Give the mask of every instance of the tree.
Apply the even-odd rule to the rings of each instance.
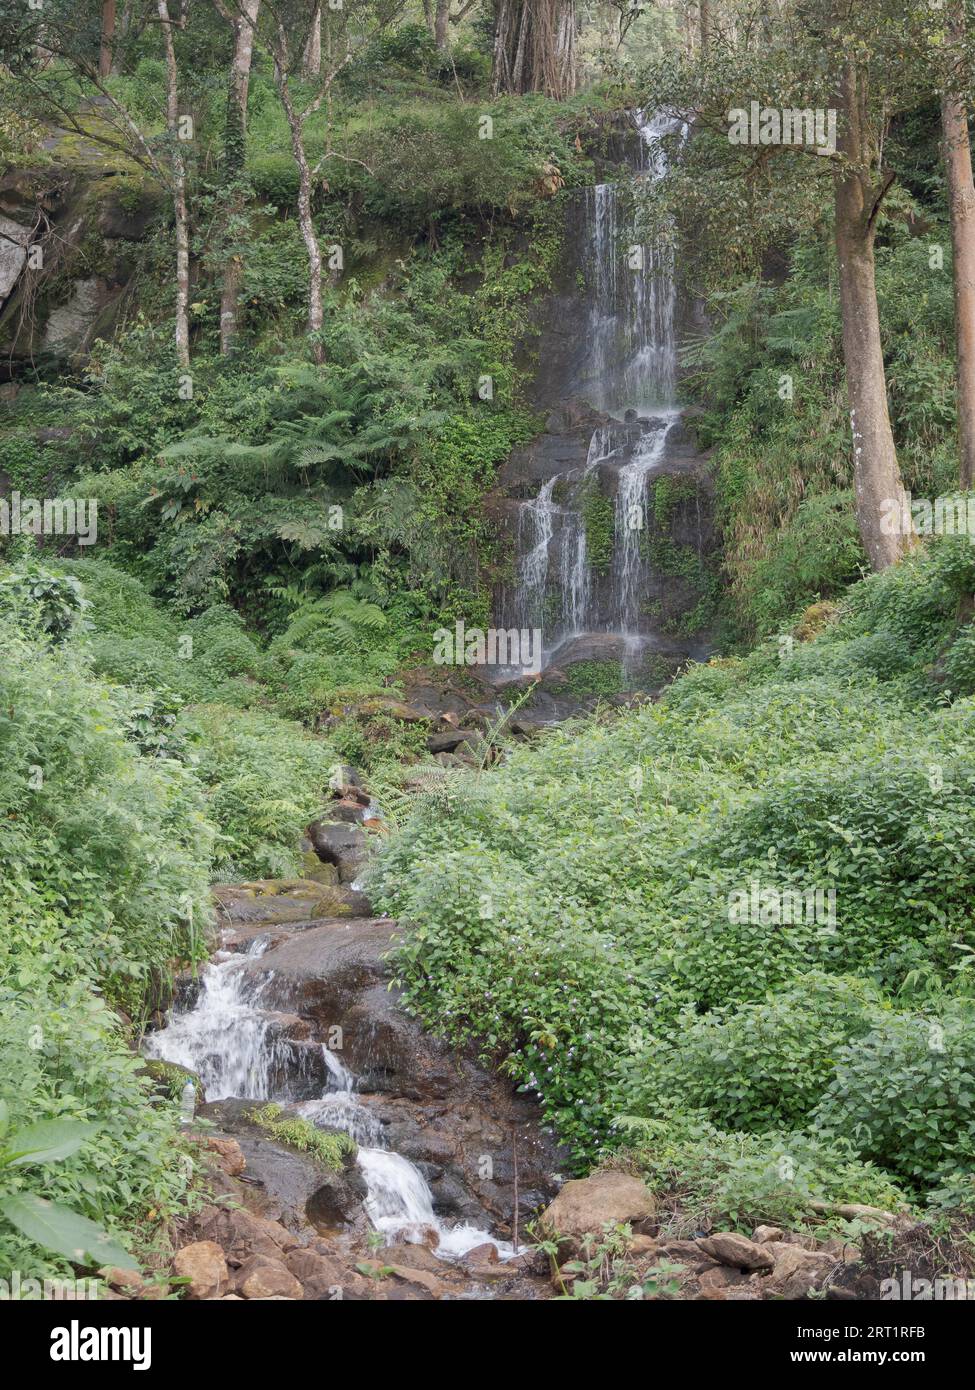
[[[424,0],[424,12],[428,26],[438,49],[446,49],[450,24],[458,25],[473,8],[478,0],[469,0],[465,3],[461,3],[459,10],[452,12],[452,0]]]
[[[216,0],[217,8],[234,28],[234,47],[230,71],[224,151],[224,182],[230,196],[227,223],[232,235],[243,214],[243,191],[241,186],[246,150],[247,103],[256,29],[261,0],[240,0],[236,11],[229,9],[223,0]],[[239,330],[239,297],[243,266],[242,252],[234,245],[228,248],[223,274],[220,319],[220,351],[226,355],[234,350]]]
[[[99,59],[99,73],[103,78],[109,76],[112,70],[113,60],[113,44],[116,19],[116,0],[103,0],[102,13],[101,41]]]
[[[496,0],[493,89],[495,93],[521,94],[538,91],[558,100],[564,100],[574,92],[576,84],[576,45],[577,24],[575,0]]]
[[[889,515],[906,516],[905,496],[890,419],[875,278],[874,248],[878,225],[896,175],[885,159],[887,131],[893,114],[912,109],[932,87],[927,27],[914,17],[909,21],[895,0],[866,0],[854,7],[839,7],[836,0],[803,0],[774,9],[724,8],[719,26],[712,13],[707,50],[668,59],[645,77],[649,102],[664,93],[664,104],[692,125],[693,137],[676,156],[690,174],[674,205],[692,219],[700,205],[719,210],[725,225],[697,226],[698,240],[728,245],[757,271],[770,247],[784,244],[805,220],[818,216],[831,184],[845,374],[850,414],[856,517],[864,548],[874,569],[885,569],[916,542],[910,525],[889,526]],[[782,112],[821,112],[822,137],[794,139],[785,140]],[[730,116],[740,110],[746,126],[733,138]],[[835,141],[828,138],[828,120],[835,120]],[[761,118],[751,130],[752,106]]]
[[[185,160],[181,149],[183,135],[179,107],[179,77],[173,32],[175,22],[170,15],[167,0],[156,0],[165,51],[167,100],[166,105],[167,130],[172,143],[171,164],[176,243],[176,285],[175,334],[177,357],[181,366],[188,368],[190,363],[189,317],[190,233]],[[186,9],[184,4],[180,27],[186,23]]]
[[[266,0],[264,11],[266,43],[274,64],[274,81],[288,125],[292,152],[299,174],[297,214],[309,266],[307,329],[316,363],[325,361],[320,335],[324,323],[323,258],[315,227],[312,206],[313,190],[328,160],[342,157],[330,148],[327,123],[324,151],[314,164],[308,148],[307,125],[312,116],[329,105],[336,78],[353,60],[360,45],[367,37],[390,27],[405,10],[405,0],[347,0],[341,9],[322,13],[317,5],[312,17],[313,23],[322,23],[326,40],[318,73],[306,77],[314,85],[310,98],[301,104],[296,101],[295,72],[307,48],[308,36],[297,28],[295,12],[286,0]]]
[[[873,568],[879,570],[901,558],[905,538],[899,530],[881,527],[885,512],[894,502],[898,515],[903,515],[906,497],[900,473],[889,413],[875,274],[874,247],[879,212],[894,175],[876,171],[880,155],[875,145],[876,133],[866,113],[865,77],[852,57],[844,63],[838,90],[840,120],[835,173],[835,237],[839,275],[843,350],[853,446],[856,511],[863,544]]]
[[[967,489],[975,488],[975,196],[964,77],[965,67],[960,49],[967,36],[962,0],[954,0],[949,15],[948,38],[957,47],[952,60],[946,63],[946,78],[941,103],[944,158],[948,191],[953,254],[956,354],[956,387],[961,485]]]

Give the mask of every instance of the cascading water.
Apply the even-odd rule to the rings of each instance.
[[[665,461],[672,428],[681,413],[676,406],[676,293],[670,245],[635,246],[624,194],[613,182],[588,189],[582,226],[583,262],[589,285],[588,319],[581,364],[577,364],[573,392],[615,419],[595,429],[584,466],[545,479],[536,497],[519,503],[517,542],[520,558],[517,589],[504,607],[511,625],[542,628],[547,661],[566,643],[590,633],[619,634],[627,649],[647,630],[641,603],[649,568],[642,544],[648,480]],[[603,478],[615,489],[612,560],[604,574],[595,578],[587,547],[586,510]],[[666,169],[661,138],[677,128],[668,118],[635,114],[640,140],[636,175],[653,180]]]
[[[275,1041],[271,1015],[260,1010],[261,984],[254,983],[246,967],[267,949],[267,940],[258,938],[246,952],[216,960],[202,970],[200,991],[191,1009],[175,1010],[166,1027],[146,1036],[144,1055],[183,1065],[200,1076],[207,1102],[232,1097],[260,1101],[289,1099],[277,1091],[274,1080],[285,1058],[285,1049]],[[358,1146],[357,1161],[366,1183],[365,1209],[375,1229],[391,1241],[427,1241],[432,1230],[438,1238],[434,1253],[445,1259],[458,1258],[480,1245],[493,1244],[502,1260],[518,1254],[512,1244],[495,1239],[489,1232],[466,1223],[447,1228],[435,1214],[432,1194],[421,1172],[403,1156],[382,1147],[382,1124],[356,1094],[356,1079],[332,1051],[321,1048],[328,1082],[320,1098],[297,1105],[297,1112],[321,1128],[349,1133]]]
[[[176,1063],[198,1073],[208,1100],[249,1097],[268,1098],[278,1058],[268,1015],[258,1008],[255,998],[246,996],[242,985],[247,962],[262,955],[267,946],[266,940],[257,939],[246,952],[216,959],[201,972],[200,992],[196,1005],[187,1012],[175,1012],[167,1028],[147,1035],[143,1049],[146,1056]]]

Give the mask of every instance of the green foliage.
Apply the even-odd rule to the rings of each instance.
[[[626,672],[620,662],[613,660],[590,660],[574,662],[567,668],[565,684],[570,693],[580,698],[593,695],[610,696],[618,694],[626,685]]]
[[[64,639],[75,625],[85,606],[80,583],[71,576],[54,574],[44,569],[34,560],[0,573],[0,617],[6,617],[28,631],[36,631],[56,643]]]
[[[597,478],[593,477],[587,487],[581,502],[581,512],[586,540],[586,552],[588,563],[597,574],[605,574],[609,572],[612,562],[615,532],[615,515],[612,501],[601,492]]]
[[[905,1205],[905,1193],[878,1168],[858,1157],[854,1146],[842,1137],[831,1140],[799,1133],[769,1133],[758,1135],[722,1131],[693,1115],[656,1120],[636,1119],[620,1121],[643,1177],[670,1215],[665,1218],[664,1227],[677,1237],[713,1227],[750,1231],[761,1222],[796,1227],[809,1217],[809,1201],[868,1204],[887,1211]]]
[[[0,1196],[0,1214],[17,1232],[45,1249],[79,1264],[131,1267],[134,1262],[128,1252],[112,1244],[104,1230],[88,1219],[31,1192],[13,1192]],[[45,1165],[68,1157],[83,1146],[90,1128],[79,1121],[63,1120],[42,1121],[11,1134],[6,1133],[9,1117],[7,1105],[0,1100],[0,1171],[13,1167]]]
[[[955,632],[958,597],[972,581],[972,553],[966,542],[944,541],[857,585],[814,640],[761,646],[749,658],[693,668],[670,687],[663,702],[576,729],[553,731],[450,796],[424,798],[374,870],[373,901],[413,927],[398,955],[410,1007],[452,1039],[477,1040],[531,1093],[583,1163],[619,1141],[614,1115],[656,1116],[663,1107],[688,1106],[726,1133],[811,1135],[817,1110],[869,1036],[906,1003],[955,999],[961,1015],[970,1016],[970,973],[964,965],[972,893],[971,844],[975,791],[967,755],[975,714],[968,699],[938,704],[930,667]],[[934,1180],[934,1161],[947,1162],[945,1117],[930,1168],[911,1167],[912,1139],[893,1127],[861,1151],[852,1123],[835,1125],[850,1143],[856,1188],[865,1157],[918,1190]],[[795,915],[732,914],[730,906],[754,886],[815,904]],[[769,1162],[761,1145],[752,1149],[756,1193]],[[768,1196],[780,1210],[788,1193]]]
[[[323,1131],[301,1116],[295,1115],[285,1115],[282,1119],[282,1107],[275,1103],[271,1103],[252,1113],[251,1118],[271,1137],[301,1152],[311,1154],[323,1167],[335,1171],[341,1171],[345,1165],[345,1160],[355,1155],[356,1146],[353,1140],[345,1133]]]
[[[219,704],[196,707],[186,721],[198,740],[195,773],[206,789],[207,814],[220,829],[215,850],[215,873],[222,876],[245,874],[288,877],[297,874],[299,840],[309,822],[315,818],[328,796],[328,781],[338,757],[328,743],[309,734],[304,728],[269,714],[239,711],[230,712]]]
[[[68,1271],[67,1248],[85,1247],[94,1263],[102,1263],[108,1248],[90,1222],[118,1241],[126,1228],[143,1244],[155,1238],[185,1190],[187,1173],[175,1147],[173,1114],[154,1107],[111,1003],[137,1018],[149,1009],[174,961],[202,958],[210,910],[206,885],[214,835],[194,776],[155,745],[149,758],[139,753],[125,700],[94,677],[77,633],[53,647],[5,622],[3,633],[0,817],[0,997],[1,1098],[17,1127],[56,1120],[84,1123],[85,1145],[50,1168],[19,1165],[4,1172],[5,1212],[13,1227],[0,1230],[2,1264],[58,1275]],[[50,1248],[38,1266],[37,1241]]]
[[[825,1091],[835,1072],[838,1048],[865,1035],[879,1014],[880,1002],[868,985],[858,979],[812,973],[799,977],[793,985],[758,1002],[681,1018],[672,1040],[655,1044],[649,1053],[635,1052],[632,1068],[641,1111],[652,1114],[655,1101],[667,1107],[680,1103],[705,1113],[721,1129],[759,1132],[776,1128],[800,1127]]]
[[[815,1113],[816,1123],[825,1133],[848,1135],[862,1155],[893,1170],[904,1182],[916,1186],[955,1179],[972,1172],[975,1162],[975,1011],[968,1000],[953,1002],[937,1015],[894,1014],[854,1044],[844,1044],[837,1051],[836,1076]]]
[[[696,426],[703,444],[716,444],[717,503],[725,537],[725,564],[734,592],[727,616],[740,635],[765,634],[815,599],[837,595],[866,567],[853,511],[852,464],[843,382],[834,367],[841,356],[839,313],[829,262],[828,227],[800,234],[790,251],[788,275],[778,287],[746,279],[709,297],[716,331],[684,351],[692,388],[705,410]],[[919,211],[907,195],[883,217],[877,252],[877,276],[893,422],[904,481],[915,496],[933,498],[953,489],[956,471],[952,404],[952,312],[950,267],[932,271],[925,246],[908,229]],[[929,238],[947,245],[947,233],[932,225]]]

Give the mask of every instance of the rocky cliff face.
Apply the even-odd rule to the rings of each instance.
[[[29,368],[53,374],[66,362],[83,358],[97,338],[110,336],[129,299],[139,253],[162,209],[163,195],[132,163],[105,151],[94,144],[61,135],[47,141],[47,161],[35,168],[13,169],[0,178],[0,379],[15,380]]]

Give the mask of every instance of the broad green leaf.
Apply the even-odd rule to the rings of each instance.
[[[13,1155],[9,1166],[20,1166],[28,1164],[52,1162],[69,1156],[82,1146],[89,1135],[90,1127],[82,1121],[62,1120],[42,1121],[16,1133],[8,1140],[8,1146]]]
[[[56,1252],[77,1264],[108,1265],[126,1268],[139,1268],[132,1255],[113,1243],[105,1231],[87,1218],[29,1192],[5,1198],[0,1204],[0,1213],[23,1234],[40,1245]]]

